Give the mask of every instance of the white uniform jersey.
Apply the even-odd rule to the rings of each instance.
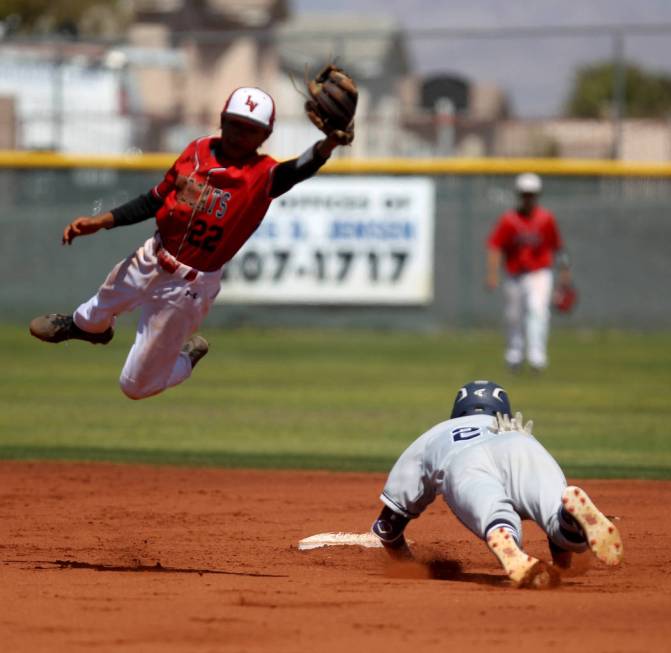
[[[417,517],[440,493],[461,522],[482,539],[493,524],[508,524],[516,533],[521,543],[521,519],[533,519],[554,539],[561,543],[557,513],[561,505],[561,494],[566,485],[566,479],[558,464],[532,435],[516,431],[497,433],[491,429],[495,419],[489,415],[472,415],[442,422],[427,431],[408,447],[392,468],[380,499],[392,510],[409,518]]]

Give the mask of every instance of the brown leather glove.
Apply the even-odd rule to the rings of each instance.
[[[358,91],[356,83],[345,71],[330,63],[322,69],[315,78],[307,82],[309,97],[305,104],[305,110],[308,117],[314,125],[341,145],[346,145],[352,142],[354,135],[354,118],[358,96]]]

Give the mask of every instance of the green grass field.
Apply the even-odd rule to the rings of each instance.
[[[159,396],[138,402],[129,401],[120,391],[116,382],[132,338],[132,326],[123,323],[114,341],[107,348],[74,341],[55,346],[32,340],[25,327],[0,326],[3,372],[0,382],[0,458],[90,460],[228,466],[385,471],[410,441],[438,421],[448,418],[455,392],[462,383],[477,378],[492,378],[507,387],[514,408],[535,421],[535,433],[573,477],[671,478],[671,333],[552,332],[550,369],[540,377],[525,373],[513,376],[501,366],[501,335],[493,331],[451,332],[428,334],[332,330],[205,330],[212,351],[186,383]]]

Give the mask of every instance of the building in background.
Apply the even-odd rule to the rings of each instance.
[[[0,71],[0,127],[4,142],[11,142],[20,149],[74,152],[89,152],[93,151],[116,153],[127,151],[135,142],[137,127],[131,115],[128,81],[122,69],[106,65],[107,49],[101,46],[65,42],[54,45],[14,44],[2,47]]]
[[[304,15],[291,18],[278,28],[277,43],[282,73],[279,82],[278,104],[286,119],[284,123],[288,142],[295,142],[296,137],[307,142],[315,135],[314,129],[303,115],[304,98],[295,88],[304,90],[306,74],[314,74],[323,65],[333,62],[347,70],[356,79],[360,93],[357,109],[356,138],[349,154],[359,157],[388,157],[392,151],[407,156],[420,150],[425,144],[411,132],[403,128],[404,119],[416,109],[416,96],[410,61],[403,31],[394,19],[384,16],[340,14],[329,17],[328,23],[319,15]]]
[[[142,147],[148,150],[181,150],[185,143],[199,134],[216,131],[223,102],[233,88],[246,85],[256,85],[267,89],[272,95],[278,75],[278,57],[272,34],[277,25],[288,16],[287,0],[208,0],[199,4],[182,0],[134,0],[135,20],[128,31],[129,67],[141,90],[143,105],[152,125],[153,134],[147,134]],[[147,49],[156,52],[176,52],[180,64],[172,68],[139,60],[137,55]]]
[[[458,60],[437,62],[430,73],[418,74],[412,52],[422,33],[407,32],[390,16],[351,14],[292,15],[289,0],[206,0],[196,3],[185,0],[131,0],[120,17],[107,5],[105,11],[91,10],[68,33],[27,39],[0,32],[0,141],[9,148],[74,152],[121,153],[133,151],[178,151],[195,136],[216,131],[222,103],[234,87],[251,84],[265,88],[277,99],[278,125],[266,148],[280,158],[293,155],[318,135],[303,113],[304,76],[332,60],[351,71],[360,87],[355,143],[340,155],[364,158],[456,156],[619,158],[626,160],[667,161],[671,158],[671,122],[667,119],[628,119],[621,111],[618,119],[567,119],[561,115],[521,119],[502,88],[492,81],[464,76]],[[535,65],[553,75],[553,63],[537,51]],[[505,37],[492,31],[491,40],[505,48]],[[439,29],[431,37],[439,40]]]
[[[79,39],[50,38],[41,40],[6,39],[0,46],[0,95],[13,107],[17,146],[24,149],[50,149],[69,152],[95,152],[122,153],[130,150],[159,151],[178,150],[193,137],[216,129],[223,100],[232,88],[251,83],[271,89],[278,77],[278,55],[269,31],[287,15],[286,2],[281,0],[214,1],[192,3],[180,0],[134,0],[132,20],[118,40],[86,42]],[[10,113],[6,110],[0,117],[0,124],[10,125]]]

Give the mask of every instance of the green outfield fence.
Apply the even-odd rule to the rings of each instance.
[[[484,291],[485,238],[495,218],[513,202],[512,184],[515,173],[532,170],[544,176],[543,203],[556,214],[573,262],[574,274],[581,295],[575,314],[557,317],[556,322],[569,326],[663,329],[671,326],[671,253],[671,165],[544,159],[506,159],[356,160],[340,159],[329,164],[321,174],[348,176],[425,176],[436,180],[434,299],[424,306],[291,306],[237,305],[216,306],[208,319],[210,324],[252,324],[386,326],[421,329],[499,324],[501,296]],[[75,216],[108,209],[152,188],[176,157],[169,154],[137,155],[117,157],[80,156],[12,151],[0,153],[0,218],[2,226],[0,305],[4,322],[18,321],[42,311],[69,311],[95,291],[114,262],[124,257],[153,231],[149,222],[76,241],[71,248],[60,247],[60,238],[64,225]]]

